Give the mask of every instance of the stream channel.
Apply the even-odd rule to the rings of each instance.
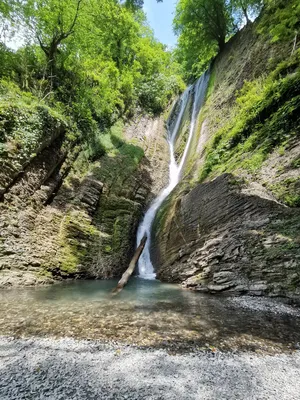
[[[165,348],[177,350],[206,349],[210,351],[215,349],[226,350],[248,350],[268,352],[288,351],[298,348],[300,340],[300,310],[277,299],[242,297],[229,297],[196,293],[183,289],[178,285],[161,283],[156,280],[149,280],[133,277],[123,291],[116,296],[111,295],[112,288],[116,286],[117,280],[95,281],[78,281],[42,287],[0,290],[0,334],[16,337],[28,337],[32,336],[45,337],[71,337],[79,339],[98,339],[126,344],[135,344],[139,346]]]

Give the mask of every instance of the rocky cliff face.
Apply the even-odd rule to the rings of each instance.
[[[112,149],[91,163],[86,160],[77,139],[68,136],[66,123],[48,115],[48,121],[33,131],[28,121],[24,120],[22,129],[28,127],[27,142],[14,143],[18,133],[18,127],[12,127],[10,136],[6,137],[6,153],[2,154],[0,220],[1,239],[0,246],[0,286],[21,285],[31,285],[39,283],[48,283],[64,277],[79,277],[106,278],[120,275],[127,265],[135,245],[135,234],[138,222],[146,205],[160,189],[167,179],[168,151],[164,135],[164,122],[162,117],[154,119],[146,116],[140,116],[123,128],[121,137],[113,137],[114,142]]]
[[[232,175],[224,174],[212,181],[197,186],[187,194],[178,196],[160,217],[163,224],[155,231],[155,242],[160,241],[160,245],[154,247],[154,259],[159,279],[171,282],[183,282],[185,287],[211,292],[232,291],[240,293],[286,295],[300,294],[300,244],[295,233],[299,227],[300,214],[299,210],[291,210],[270,198],[264,191],[259,192],[250,191]]]
[[[300,187],[299,161],[300,157],[299,126],[299,101],[299,87],[298,83],[299,69],[298,56],[291,56],[290,43],[272,43],[257,33],[257,24],[251,24],[233,38],[213,63],[206,101],[198,118],[198,126],[192,142],[191,149],[182,180],[176,189],[163,205],[155,220],[152,244],[153,260],[159,279],[170,282],[181,282],[185,287],[213,293],[227,291],[241,293],[300,296],[300,215],[299,211]],[[181,131],[184,138],[186,121],[183,121]],[[283,89],[285,84],[290,84],[287,95]],[[278,86],[268,93],[268,87],[277,85],[278,78]],[[289,107],[289,101],[293,101],[294,107]]]

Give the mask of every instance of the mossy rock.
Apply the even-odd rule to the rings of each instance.
[[[59,252],[59,268],[62,274],[71,275],[80,272],[78,267],[84,259],[88,251],[89,245],[94,239],[99,238],[99,231],[92,225],[91,220],[86,214],[85,212],[78,210],[71,210],[64,218],[61,223],[59,238],[61,248]]]

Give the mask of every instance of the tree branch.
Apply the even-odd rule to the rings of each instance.
[[[38,34],[37,37],[38,41],[40,45],[40,46],[44,52],[47,56],[48,58],[49,54],[49,51],[47,47],[43,44]]]
[[[79,15],[80,7],[82,0],[78,0],[77,2],[77,6],[75,15],[72,23],[67,33],[66,32],[67,36],[64,38],[66,38],[75,31],[73,31],[73,30],[77,21]]]

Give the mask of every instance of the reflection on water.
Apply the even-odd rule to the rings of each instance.
[[[142,345],[185,349],[194,348],[246,349],[272,351],[293,349],[300,340],[300,317],[286,313],[280,315],[265,311],[254,311],[250,309],[241,308],[229,298],[205,295],[186,291],[177,286],[158,282],[133,278],[122,292],[115,296],[111,296],[111,289],[115,287],[117,281],[79,281],[48,287],[13,289],[0,291],[0,334],[19,336],[68,336],[76,338],[111,340],[125,343]]]

